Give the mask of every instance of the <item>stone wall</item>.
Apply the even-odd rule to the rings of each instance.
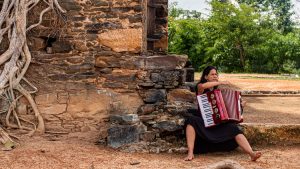
[[[63,8],[67,10],[67,14],[60,19],[53,13],[46,14],[41,25],[29,32],[29,46],[33,56],[33,60],[27,75],[30,81],[34,83],[39,90],[35,98],[41,112],[45,119],[46,130],[71,133],[72,132],[87,132],[91,131],[100,132],[105,138],[109,122],[109,114],[116,109],[120,111],[136,112],[139,106],[143,103],[135,89],[135,77],[141,66],[137,58],[139,57],[142,49],[143,13],[143,5],[141,1],[137,0],[117,0],[113,1],[105,0],[61,0],[60,3]],[[30,14],[30,22],[34,23],[38,21],[37,13],[42,10],[43,4],[34,8]],[[62,22],[62,18],[66,18],[66,22]]]
[[[39,90],[35,96],[35,100],[41,113],[44,118],[47,132],[54,132],[71,133],[82,132],[100,135],[99,140],[104,142],[113,147],[119,147],[133,142],[157,143],[161,140],[172,141],[178,138],[175,134],[182,135],[183,115],[187,107],[193,107],[194,96],[184,82],[193,80],[193,70],[187,62],[187,56],[181,56],[167,55],[167,0],[60,0],[61,6],[67,10],[67,14],[60,18],[65,18],[67,22],[63,22],[53,13],[49,13],[44,16],[44,20],[40,26],[30,31],[28,35],[28,43],[33,56],[32,62],[26,76]],[[38,21],[38,13],[42,10],[43,4],[36,7],[30,14],[29,22],[34,23]],[[26,101],[22,101],[19,108],[22,115],[31,118],[29,114],[31,110]],[[150,14],[155,18],[149,18]]]
[[[159,151],[168,151],[172,146],[176,146],[175,142],[178,141],[181,146],[184,139],[182,139],[183,133],[184,116],[187,115],[186,109],[195,108],[195,102],[194,93],[190,91],[189,87],[185,85],[186,74],[185,71],[191,69],[187,67],[187,56],[162,55],[158,56],[151,56],[143,58],[145,64],[142,71],[137,74],[137,84],[136,89],[143,102],[136,112],[128,114],[125,114],[121,112],[110,115],[110,127],[108,131],[108,145],[114,147],[120,147],[128,143],[137,142],[139,143],[132,145],[131,143],[128,148],[125,145],[125,149],[135,151],[140,151],[140,149],[153,152],[159,147]],[[161,145],[166,148],[161,149]]]

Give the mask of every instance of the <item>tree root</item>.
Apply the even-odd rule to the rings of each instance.
[[[26,35],[27,31],[41,24],[45,13],[51,10],[55,11],[57,14],[66,12],[60,6],[57,0],[3,0],[2,7],[0,13],[0,45],[3,41],[5,35],[9,41],[9,47],[0,56],[0,114],[6,114],[5,122],[7,127],[20,129],[29,131],[29,136],[36,132],[41,133],[45,133],[45,128],[44,121],[32,96],[31,95],[37,91],[36,87],[29,82],[24,76],[31,62],[31,55],[27,43]],[[37,120],[37,124],[34,123],[19,117],[17,110],[18,101],[21,97],[25,97],[28,101],[32,109]],[[48,6],[40,13],[39,21],[32,25],[27,25],[28,13],[31,9],[39,3],[44,3]],[[7,133],[1,128],[0,129],[1,143],[10,141],[10,142],[14,143]],[[20,82],[25,83],[26,87],[22,86]],[[32,91],[28,91],[27,87],[31,87]],[[2,104],[4,103],[9,105],[4,106]],[[21,123],[26,122],[27,126]]]

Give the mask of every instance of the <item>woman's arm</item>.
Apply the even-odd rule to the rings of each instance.
[[[218,82],[213,82],[199,83],[198,86],[198,92],[199,94],[203,93],[205,89],[211,88],[219,85],[222,85],[231,84],[227,81],[216,81]]]

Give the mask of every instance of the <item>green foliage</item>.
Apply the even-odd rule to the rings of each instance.
[[[168,27],[169,47],[169,52],[172,53],[183,54],[187,54],[191,60],[192,64],[196,66],[199,63],[203,62],[203,58],[199,57],[204,55],[203,46],[204,41],[202,29],[198,29],[201,27],[202,21],[201,17],[201,13],[195,11],[187,12],[187,10],[179,9],[181,8],[176,8],[177,3],[172,3],[169,12],[169,23]]]
[[[207,19],[200,18],[200,15],[194,17],[190,15],[189,17],[184,13],[182,9],[176,8],[176,4],[168,11],[172,14],[169,20],[169,52],[180,54],[187,54],[193,65],[196,70],[201,71],[207,65],[217,65],[221,71],[228,72],[250,72],[273,73],[292,73],[299,72],[300,62],[300,29],[292,26],[292,24],[283,25],[286,31],[283,31],[283,27],[278,27],[278,17],[274,17],[274,13],[260,13],[261,10],[257,8],[258,4],[270,3],[272,1],[262,0],[255,5],[247,5],[256,1],[252,0],[241,4],[239,9],[229,3],[223,3],[217,0],[211,0],[212,9],[211,14]],[[289,26],[293,29],[287,29]]]
[[[238,2],[243,3],[250,5],[258,10],[258,11],[267,13],[270,15],[271,15],[275,16],[274,23],[276,25],[277,29],[281,30],[283,33],[287,33],[292,31],[293,21],[292,23],[291,16],[295,13],[291,11],[291,10],[293,6],[292,5],[291,0],[238,0]]]
[[[197,29],[202,26],[200,21],[195,19],[186,19],[182,20],[179,20],[169,25],[169,51],[173,53],[182,54],[187,54],[189,57],[193,65],[197,65],[199,63],[203,62],[203,58],[200,57],[204,55],[204,53],[203,48],[205,40],[205,39],[201,37],[203,34],[200,29]]]

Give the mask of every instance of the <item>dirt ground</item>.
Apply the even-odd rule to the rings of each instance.
[[[296,145],[284,147],[275,146],[261,147],[253,147],[257,150],[262,151],[263,155],[257,162],[251,162],[247,155],[238,150],[226,153],[212,153],[204,155],[196,155],[194,160],[190,162],[182,161],[186,154],[173,154],[163,153],[159,154],[139,153],[128,153],[122,152],[100,145],[96,145],[97,133],[95,133],[95,138],[89,138],[84,135],[79,135],[75,133],[72,135],[63,135],[58,137],[47,135],[40,137],[37,136],[29,138],[23,136],[19,146],[12,151],[0,151],[0,169],[48,169],[50,168],[59,169],[134,169],[138,168],[145,169],[149,168],[160,169],[204,168],[208,165],[227,159],[236,161],[247,169],[300,169],[300,145]],[[300,97],[246,97],[247,105],[244,116],[245,122],[258,123],[263,123],[300,124],[300,114],[299,105]],[[300,80],[287,80],[267,78],[249,78],[240,77],[236,75],[227,75],[221,77],[236,84],[243,89],[252,90],[289,90],[296,91],[300,90]]]
[[[220,74],[220,80],[225,80],[231,82],[231,83],[236,85],[242,89],[243,90],[252,90],[271,91],[300,91],[300,78],[296,78],[277,75],[267,75],[261,74],[263,75],[251,74]]]
[[[92,142],[85,140],[77,140],[74,138],[70,138],[67,140],[63,140],[51,141],[46,138],[35,137],[30,139],[25,140],[21,147],[9,152],[1,152],[0,156],[1,160],[0,165],[0,169],[84,169],[172,169],[195,168],[200,168],[204,169],[207,166],[223,160],[228,159],[236,161],[247,169],[300,169],[300,161],[299,156],[300,150],[300,146],[278,147],[271,147],[255,148],[263,152],[263,156],[256,162],[251,162],[247,155],[237,150],[232,152],[224,153],[212,153],[204,155],[196,155],[194,160],[190,162],[183,161],[185,154],[171,154],[163,153],[159,154],[139,153],[127,153],[118,151],[102,146],[96,145]]]
[[[244,122],[247,123],[265,123],[288,124],[300,124],[300,111],[299,107],[300,103],[300,97],[244,97],[244,101],[245,100],[247,105],[245,106],[244,113],[243,118],[244,116]]]

